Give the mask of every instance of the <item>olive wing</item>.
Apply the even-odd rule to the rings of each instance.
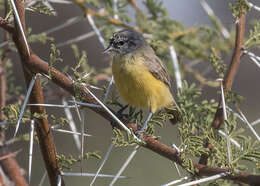
[[[154,77],[163,82],[169,87],[171,87],[169,74],[168,73],[166,70],[166,69],[161,60],[157,57],[153,51],[152,50],[152,54],[151,52],[147,52],[143,55],[146,65],[148,69]],[[150,54],[149,56],[146,54]]]

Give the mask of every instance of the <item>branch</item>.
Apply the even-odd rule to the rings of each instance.
[[[76,86],[74,86],[72,80],[67,77],[56,69],[52,67],[51,74],[52,80],[56,84],[64,89],[74,96],[80,94],[81,97],[83,97],[86,103],[97,104],[97,103],[89,93],[85,90],[83,86],[77,87],[77,94],[76,91]],[[151,150],[164,157],[179,164],[179,165],[183,166],[183,163],[178,152],[170,147],[144,134],[143,139],[145,143],[143,146],[144,147]],[[33,70],[36,74],[36,72],[44,74],[49,75],[48,67],[48,63],[44,61],[32,52],[30,59],[26,62],[26,66]],[[260,184],[260,176],[254,175],[250,175],[244,172],[237,172],[237,175],[229,175],[223,178],[225,179],[229,179],[243,182],[249,184],[253,185]],[[228,171],[228,169],[211,167],[193,162],[194,166],[199,170],[198,176],[209,176]],[[93,107],[89,108],[94,111],[104,118],[110,122],[114,121],[112,117],[106,112],[101,108]],[[137,129],[135,124],[125,123],[126,126],[130,128],[135,132]]]
[[[41,151],[44,159],[50,182],[52,186],[56,186],[58,183],[58,175],[60,175],[60,171],[58,165],[56,157],[56,152],[53,140],[51,136],[50,129],[48,122],[46,118],[42,117],[43,118],[35,118],[37,137],[38,135]],[[33,74],[29,67],[27,67],[26,63],[29,59],[28,51],[17,23],[15,20],[15,32],[12,36],[19,53],[21,60],[25,78],[27,85],[28,86],[33,76]],[[44,102],[43,94],[41,84],[38,76],[33,87],[30,98],[30,103],[36,103],[43,104]],[[16,0],[15,2],[21,22],[22,22],[23,30],[25,31],[24,9],[22,0]],[[31,107],[31,111],[32,117],[36,113],[43,115],[46,113],[44,108],[39,106]],[[64,181],[62,179],[62,185],[64,185]]]
[[[4,19],[1,17],[0,18],[0,27],[1,27],[7,31],[12,34],[13,32],[14,34],[14,27]]]
[[[74,0],[74,1],[81,9],[85,14],[85,15],[89,14],[89,15],[101,18],[117,26],[121,26],[127,28],[135,30],[135,28],[134,27],[124,23],[121,21],[117,19],[111,17],[110,18],[108,14],[104,13],[100,13],[92,9],[91,9],[84,5],[84,1],[78,0]]]
[[[195,70],[194,70],[190,67],[186,65],[182,65],[184,71],[187,72],[191,73],[197,81],[200,81],[198,82],[202,85],[206,85],[212,87],[217,87],[219,86],[219,82],[213,81],[211,81],[202,76],[200,73]]]
[[[26,181],[23,176],[19,166],[16,161],[12,156],[10,156],[6,158],[1,160],[0,163],[2,168],[5,173],[10,179],[11,180],[16,184],[14,185],[24,186],[28,186],[27,182]],[[5,156],[9,154],[9,151],[5,145],[1,145],[0,150],[0,156]]]
[[[246,12],[245,12],[240,16],[239,21],[236,25],[236,35],[235,46],[231,62],[227,72],[224,79],[224,87],[227,89],[231,90],[234,79],[240,63],[240,58],[243,53],[242,48],[243,48],[244,38],[244,33],[246,16]],[[215,129],[219,129],[221,125],[224,121],[222,104],[222,100],[220,97],[219,102],[219,103],[214,119],[212,123],[212,127]],[[203,164],[207,164],[208,155],[203,154],[200,159],[199,162]],[[207,147],[212,150],[212,145],[207,142],[204,147]]]
[[[244,31],[245,27],[246,13],[244,12],[245,13],[241,14],[239,21],[236,26],[236,35],[235,46],[232,58],[231,63],[225,76],[224,81],[224,87],[227,89],[231,90],[233,82],[239,66],[240,62],[240,58],[243,53],[242,48],[243,48],[244,38]],[[219,104],[214,120],[212,124],[212,127],[216,129],[219,129],[224,120],[223,121],[222,103],[220,98]]]

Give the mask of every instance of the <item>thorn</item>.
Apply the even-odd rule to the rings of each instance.
[[[31,120],[30,129],[30,137],[29,152],[29,160],[28,175],[29,183],[30,185],[31,178],[32,162],[33,152],[33,148],[34,138],[33,140],[34,136],[34,123],[35,123],[34,119]]]
[[[74,121],[70,110],[69,107],[65,107],[64,110],[67,120],[68,118],[69,124],[69,125],[71,129],[74,133],[73,137],[77,148],[80,152],[81,146],[80,140],[79,137],[77,131],[76,133],[77,129]],[[64,97],[63,96],[62,101],[63,105],[68,106],[68,103]],[[75,108],[75,105],[74,106]]]
[[[36,79],[37,75],[36,75],[34,76],[33,76],[28,88],[28,90],[23,104],[21,110],[18,120],[15,131],[14,136],[15,138],[16,136],[16,135],[18,131],[20,124],[21,121],[26,107],[27,103],[29,99],[29,97],[31,93],[32,89]]]
[[[99,167],[91,183],[90,182],[90,186],[92,186],[93,185],[95,181],[102,169],[112,150],[114,146],[112,143],[111,143],[104,157],[101,162]]]
[[[123,165],[118,172],[112,181],[109,185],[109,186],[113,186],[118,179],[119,177],[131,161],[134,157],[136,153],[140,146],[138,145],[137,145],[129,156],[126,160]]]
[[[28,43],[23,29],[22,25],[17,9],[15,5],[14,0],[9,1],[11,2],[11,5],[13,9],[16,20],[18,24],[18,26],[22,35],[27,51],[29,57],[30,55],[30,51]]]

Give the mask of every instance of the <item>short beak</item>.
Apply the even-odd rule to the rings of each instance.
[[[111,43],[103,52],[103,53],[107,54],[105,53],[109,53],[113,48]]]

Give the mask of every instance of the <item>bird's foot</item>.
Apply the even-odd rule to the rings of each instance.
[[[143,127],[139,130],[135,132],[135,135],[139,136],[143,133],[145,132],[148,127],[148,123],[151,119],[153,114],[154,113],[150,112],[146,120],[143,125]]]
[[[125,108],[126,110],[129,105],[128,104],[124,106],[117,111],[115,115],[116,115],[116,117],[120,120],[128,118],[128,114],[123,114],[123,113],[125,110]],[[116,125],[116,122],[115,121],[111,121],[111,125],[114,126]]]

